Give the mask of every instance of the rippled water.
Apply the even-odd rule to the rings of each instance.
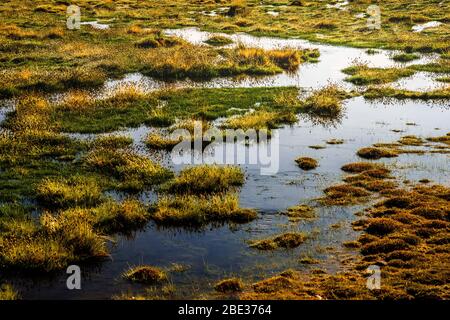
[[[131,265],[144,264],[167,267],[174,263],[189,265],[191,269],[182,273],[171,273],[171,281],[176,287],[178,296],[187,297],[211,291],[211,284],[223,277],[237,275],[249,281],[273,274],[290,267],[307,270],[313,267],[299,265],[298,260],[300,256],[309,256],[321,260],[319,267],[332,272],[342,268],[340,260],[356,253],[341,246],[343,241],[353,240],[357,235],[350,225],[360,207],[318,207],[318,218],[312,221],[292,222],[278,213],[289,207],[301,203],[315,205],[314,199],[321,196],[324,188],[340,181],[342,176],[340,168],[343,164],[359,160],[355,154],[358,149],[379,142],[392,142],[404,135],[433,136],[443,135],[450,131],[450,110],[446,105],[416,101],[408,101],[386,104],[379,101],[370,102],[361,97],[345,101],[345,115],[341,121],[329,126],[316,124],[310,119],[300,116],[298,123],[292,126],[285,126],[279,130],[280,144],[280,170],[276,175],[262,176],[257,165],[242,166],[246,173],[247,180],[240,192],[241,206],[257,208],[260,217],[251,223],[240,225],[209,226],[203,230],[191,231],[180,228],[159,228],[152,223],[131,238],[119,237],[111,249],[111,259],[84,273],[81,291],[68,291],[65,287],[66,274],[62,273],[51,278],[19,281],[25,298],[54,298],[58,299],[105,298],[128,291],[143,292],[143,287],[125,282],[121,278],[121,273]],[[271,86],[292,85],[315,88],[325,85],[329,80],[341,83],[349,88],[354,87],[342,81],[344,76],[339,70],[351,64],[354,59],[366,59],[374,66],[390,66],[396,64],[388,57],[392,54],[384,51],[376,55],[368,55],[361,49],[311,44],[307,41],[252,37],[244,34],[230,36],[248,45],[272,48],[283,46],[320,48],[321,54],[320,63],[302,65],[295,75],[282,74],[275,76],[235,81],[231,79],[217,79],[201,84],[185,81],[176,85],[217,87],[228,86]],[[449,155],[443,154],[424,155],[409,154],[382,161],[390,164],[399,178],[415,181],[426,178],[438,183],[450,185]],[[276,234],[288,230],[303,231],[313,236],[297,249],[273,252],[261,252],[249,248],[247,241]],[[133,137],[135,150],[154,158],[156,156],[144,148],[143,140],[152,128],[141,127],[115,132]],[[422,89],[429,85],[436,86],[432,77],[426,73],[419,73],[412,79],[405,79],[397,86]],[[127,81],[147,84],[149,88],[157,88],[166,84],[135,74],[118,81],[111,81],[105,85],[105,91]],[[200,43],[207,39],[208,34],[194,29],[168,31],[169,34],[181,36],[194,43]],[[310,156],[317,159],[321,165],[315,170],[305,173],[297,167],[294,160],[300,156]],[[171,165],[170,154],[158,154],[162,162],[178,172],[183,167]],[[151,191],[140,194],[140,199],[149,204],[155,200],[155,194]],[[343,145],[326,145],[326,141],[333,138],[345,140]],[[310,145],[325,145],[325,149],[318,150],[310,149]],[[79,138],[94,138],[95,135],[74,134]],[[251,144],[248,151],[256,152],[257,144]],[[120,200],[124,194],[114,193],[110,195]],[[421,63],[428,61],[433,57],[426,56],[421,58]],[[391,130],[404,130],[397,134]]]

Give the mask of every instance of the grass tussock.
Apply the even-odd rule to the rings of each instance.
[[[400,53],[402,54],[397,54],[392,57],[393,60],[399,62],[409,62],[420,58],[420,56],[416,54],[410,53]]]
[[[146,137],[145,142],[146,146],[150,148],[150,149],[161,150],[167,150],[169,151],[173,149],[176,145],[180,143],[182,139],[171,139],[170,137],[166,137],[156,133],[151,133]]]
[[[290,207],[286,210],[285,214],[290,218],[295,219],[311,219],[316,218],[315,212],[314,209],[307,205],[295,205],[297,206]]]
[[[209,39],[204,42],[206,43],[213,46],[224,46],[233,43],[233,42],[234,41],[227,37],[218,35],[214,35],[210,37],[209,38]]]
[[[447,99],[450,97],[450,90],[448,87],[431,91],[414,91],[398,89],[387,87],[383,87],[375,88],[371,87],[366,90],[363,94],[365,98],[370,99],[383,99],[387,98],[404,99],[432,100]]]
[[[219,292],[224,293],[229,293],[240,292],[244,289],[244,285],[241,279],[239,278],[231,278],[229,279],[224,279],[218,282],[214,285],[214,289]]]
[[[151,266],[143,265],[141,266],[133,267],[128,270],[123,274],[123,278],[132,282],[147,284],[155,284],[160,283],[168,279],[166,272],[165,272],[159,268]]]
[[[357,155],[362,158],[375,160],[383,158],[390,158],[397,157],[399,153],[392,149],[387,148],[367,147],[359,150],[358,149]]]
[[[307,236],[303,233],[290,232],[292,233],[286,233],[276,236],[272,238],[265,239],[252,241],[250,242],[250,246],[259,250],[275,250],[281,248],[288,249],[292,249],[297,247],[301,245],[305,240],[306,242]]]
[[[319,90],[315,91],[306,99],[304,103],[304,107],[305,111],[313,115],[323,117],[328,117],[333,118],[339,116],[343,110],[342,100],[349,97],[345,92],[335,85],[329,85]]]
[[[406,68],[371,68],[366,65],[362,64],[357,64],[359,65],[351,66],[341,71],[350,76],[345,79],[345,80],[352,83],[356,85],[383,84],[393,82],[401,78],[411,76],[416,72]]]
[[[244,182],[245,177],[240,167],[230,166],[206,165],[200,165],[183,169],[175,179],[167,183],[163,188],[166,191],[172,193],[189,193],[196,194],[215,193],[227,191],[234,187],[242,186]]]
[[[14,288],[14,287],[8,284],[3,284],[1,285],[0,286],[0,301],[12,300],[16,300],[20,299],[20,295],[19,294]]]
[[[151,211],[153,220],[157,223],[162,225],[185,226],[200,227],[206,224],[216,222],[220,223],[230,221],[230,222],[243,223],[253,220],[257,217],[257,211],[250,209],[240,208],[238,197],[233,194],[217,194],[210,196],[183,195],[177,196],[164,196],[160,197],[157,203],[153,207]]]
[[[102,190],[98,183],[95,179],[82,176],[76,176],[69,178],[52,179],[48,178],[43,180],[38,186],[36,192],[37,192],[37,196],[41,203],[53,208],[65,208],[73,206],[80,206],[87,207],[97,205],[102,199]]]
[[[147,158],[136,154],[127,150],[113,150],[102,148],[93,150],[84,158],[84,164],[90,169],[98,171],[99,173],[111,175],[117,179],[119,183],[117,187],[121,189],[132,190],[141,190],[144,188],[159,184],[167,180],[173,176],[172,172]]]
[[[297,158],[295,161],[300,168],[307,171],[317,168],[319,164],[318,165],[318,161],[312,158],[306,157],[299,157],[301,158]]]

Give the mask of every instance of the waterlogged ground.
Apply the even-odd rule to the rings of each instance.
[[[170,283],[176,287],[176,297],[197,297],[210,294],[215,281],[230,276],[238,276],[249,282],[275,274],[290,267],[307,272],[316,267],[332,272],[345,268],[343,261],[357,254],[355,250],[345,249],[341,243],[357,238],[357,232],[352,230],[350,223],[358,218],[353,214],[364,208],[360,206],[334,207],[321,207],[313,200],[323,195],[323,189],[340,181],[342,176],[341,165],[359,160],[355,153],[358,149],[379,142],[392,142],[407,134],[424,137],[445,135],[450,129],[450,111],[448,103],[404,100],[387,103],[366,100],[360,96],[345,101],[346,112],[343,118],[327,125],[318,124],[301,115],[296,124],[279,129],[279,170],[277,174],[268,176],[261,175],[258,165],[243,165],[247,179],[240,192],[241,206],[258,209],[259,218],[248,224],[238,225],[209,226],[202,230],[191,231],[181,228],[160,228],[152,223],[131,237],[118,237],[111,249],[111,259],[83,273],[82,291],[68,291],[65,286],[66,274],[62,273],[51,278],[15,279],[13,283],[25,299],[103,299],[124,293],[143,294],[147,288],[124,281],[120,276],[130,265],[147,264],[169,269],[175,264],[187,266],[184,272],[170,272]],[[120,80],[111,80],[97,92],[100,97],[106,95],[116,87],[125,83],[137,83],[148,90],[153,90],[166,86],[191,87],[214,87],[295,86],[308,90],[320,88],[330,82],[337,83],[351,90],[357,87],[342,80],[346,77],[340,70],[353,64],[355,60],[367,62],[372,67],[387,67],[399,65],[390,58],[393,52],[379,50],[374,56],[361,49],[314,44],[301,40],[289,40],[264,37],[258,38],[244,34],[230,35],[233,42],[270,49],[282,47],[303,48],[318,48],[321,54],[319,63],[302,64],[297,72],[264,77],[240,79],[222,78],[200,83],[182,81],[169,84],[136,74],[131,74]],[[449,154],[404,154],[396,158],[385,160],[392,168],[399,181],[408,180],[415,182],[425,178],[444,185],[450,185]],[[248,247],[248,241],[275,235],[287,231],[303,231],[312,236],[297,249],[262,252]],[[173,165],[169,154],[148,152],[142,141],[153,128],[141,127],[118,131],[132,137],[137,151],[160,161],[178,172],[183,166]],[[393,84],[399,88],[421,91],[434,89],[444,85],[434,80],[439,76],[426,72],[421,72]],[[289,207],[300,203],[305,203],[317,208],[318,218],[310,221],[293,222],[279,213]],[[192,29],[168,30],[167,34],[178,36],[198,45],[209,37],[208,33]],[[298,168],[294,160],[300,156],[308,156],[317,159],[320,165],[316,170],[306,173]],[[154,193],[146,192],[139,195],[142,202],[151,203],[156,199]],[[298,262],[303,256],[320,260],[318,265],[303,265]],[[423,55],[414,64],[433,62],[435,55]],[[345,140],[341,145],[329,145],[325,142],[333,138]],[[248,147],[248,152],[258,152],[258,145],[254,143]],[[91,139],[94,135],[73,134],[76,138]],[[6,108],[0,111],[0,121],[4,120]],[[113,197],[121,199],[124,194],[114,193]],[[309,148],[320,144],[324,149]],[[256,106],[242,106],[249,109]]]
[[[401,67],[416,64],[425,64],[437,60],[438,54],[421,54],[420,59],[404,63],[395,62],[392,58],[398,51],[376,50],[376,54],[370,54],[364,49],[319,44],[300,39],[283,39],[271,37],[257,37],[243,33],[231,35],[201,31],[197,28],[167,29],[166,34],[182,38],[196,45],[206,45],[205,41],[213,35],[228,37],[233,43],[224,47],[233,47],[239,44],[249,47],[256,47],[265,49],[298,48],[320,49],[319,63],[305,63],[297,70],[293,72],[286,72],[272,76],[232,78],[216,78],[208,82],[178,81],[169,84],[146,77],[138,73],[130,74],[123,79],[110,81],[105,84],[102,92],[108,92],[125,83],[138,83],[148,90],[155,89],[165,86],[186,87],[208,87],[212,88],[231,87],[263,87],[296,86],[307,89],[321,88],[331,82],[349,89],[355,89],[354,85],[343,80],[347,76],[340,71],[356,63],[367,63],[369,67],[387,68],[392,67]],[[401,79],[392,85],[397,88],[419,91],[431,90],[445,86],[436,80],[440,75],[429,72],[418,72],[412,76]]]

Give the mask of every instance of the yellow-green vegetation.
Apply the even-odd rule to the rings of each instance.
[[[409,136],[403,136],[398,142],[403,145],[414,146],[420,146],[424,144],[424,142],[421,138],[411,135]]]
[[[288,49],[266,51],[261,49],[245,48],[240,47],[231,49],[221,50],[212,47],[196,46],[176,38],[162,35],[160,30],[136,32],[140,29],[132,28],[133,33],[125,27],[111,28],[101,34],[97,31],[69,31],[58,28],[62,36],[57,39],[40,39],[39,37],[12,39],[10,34],[19,33],[27,33],[26,29],[11,23],[0,30],[0,39],[5,57],[0,66],[1,80],[0,97],[10,97],[29,91],[40,91],[47,92],[98,87],[111,77],[118,77],[130,72],[138,72],[158,78],[169,79],[183,79],[187,77],[200,80],[221,76],[233,76],[245,74],[258,75],[278,73],[296,68],[303,61],[307,61],[317,56],[317,52],[309,50],[299,51]],[[59,24],[66,19],[64,14],[52,22],[46,19],[42,21]],[[34,17],[28,13],[27,18]]]
[[[314,209],[307,205],[301,204],[302,205],[298,205],[291,207],[288,208],[285,213],[289,218],[296,219],[312,219],[316,217]]]
[[[281,248],[287,249],[291,249],[295,248],[299,246],[306,241],[307,237],[304,233],[294,232],[290,232],[282,234],[266,239],[256,240],[250,241],[250,246],[257,249],[262,250],[273,250]]]
[[[16,300],[20,299],[20,295],[19,294],[11,285],[7,284],[4,284],[0,285],[0,300],[4,300],[2,301],[9,300]]]
[[[399,62],[407,62],[415,60],[419,58],[420,58],[419,55],[411,53],[400,53],[402,54],[397,54],[392,57],[393,60]]]
[[[0,268],[4,270],[32,272],[50,272],[66,268],[70,263],[90,261],[107,257],[106,238],[96,233],[91,225],[84,217],[74,216],[43,214],[37,224],[26,216],[5,220],[2,225],[2,234],[0,238]]]
[[[218,35],[213,35],[215,36],[212,36],[207,40],[204,42],[206,43],[213,46],[224,46],[233,43],[233,42],[234,41],[227,37]]]
[[[396,157],[399,155],[398,154],[395,150],[387,148],[377,147],[366,147],[359,150],[358,149],[357,155],[365,159],[375,159],[373,160],[384,158],[389,158]]]
[[[187,226],[198,227],[213,222],[224,222],[228,221],[232,222],[241,223],[249,222],[257,217],[257,212],[252,209],[241,208],[239,205],[239,198],[234,194],[216,194],[209,196],[186,195],[172,196],[161,196],[156,204],[151,209],[151,217],[156,223],[164,225]]]
[[[430,91],[414,91],[399,89],[388,87],[370,87],[363,94],[365,98],[370,99],[381,99],[385,98],[406,99],[420,99],[424,100],[433,99],[448,99],[450,96],[450,88],[446,87],[441,89],[437,89]]]
[[[139,88],[128,86],[115,91],[109,98],[97,100],[78,91],[70,93],[62,103],[49,106],[51,115],[50,120],[59,125],[61,130],[67,132],[96,133],[113,131],[125,127],[135,127],[145,123],[150,126],[165,127],[175,124],[175,119],[183,119],[214,120],[220,117],[227,117],[245,112],[254,107],[256,103],[260,104],[260,110],[284,113],[294,113],[299,111],[298,89],[294,87],[264,88],[225,88],[203,89],[167,89],[145,94]],[[157,107],[164,104],[164,108]]]
[[[328,118],[333,118],[338,117],[341,113],[343,108],[342,101],[350,96],[344,91],[335,85],[331,84],[323,88],[315,91],[305,100],[303,106],[305,111],[316,116]]]
[[[440,77],[435,80],[437,81],[446,83],[450,83],[450,76],[448,77]]]
[[[172,37],[164,36],[161,30],[150,30],[150,35],[136,42],[135,46],[139,48],[150,48],[171,47],[183,45],[186,45],[185,41],[176,37]]]
[[[133,143],[133,139],[131,137],[114,135],[105,135],[107,136],[103,136],[96,138],[93,142],[93,147],[96,148],[100,148],[119,149],[128,147]]]
[[[346,75],[351,75],[344,80],[352,83],[356,85],[383,84],[393,82],[401,78],[406,77],[413,75],[415,71],[405,68],[371,68],[364,64],[356,64],[358,65],[351,66],[342,70]]]
[[[333,139],[335,138],[328,140],[325,142],[330,145],[339,145],[344,143],[344,140],[342,139]]]
[[[426,140],[432,142],[436,142],[448,145],[450,145],[450,133],[446,133],[448,134],[444,136],[432,137],[427,138]]]
[[[83,207],[76,207],[81,203],[72,203],[73,207],[55,213],[43,212],[37,221],[31,218],[30,210],[19,205],[1,205],[0,210],[0,228],[1,232],[0,241],[0,268],[7,271],[41,273],[58,271],[73,263],[96,261],[108,257],[107,243],[109,239],[104,235],[118,233],[127,233],[135,229],[143,227],[150,217],[146,207],[136,200],[128,199],[119,204],[109,199],[98,206],[89,208]]]
[[[156,133],[152,133],[147,136],[145,140],[145,144],[151,149],[162,150],[172,150],[175,146],[181,142],[182,138],[178,139],[171,139],[170,137],[166,137],[160,134]]]
[[[318,161],[312,158],[308,157],[299,157],[301,158],[297,158],[295,161],[299,167],[303,170],[308,171],[317,168],[319,164],[318,165]]]
[[[158,268],[153,266],[141,265],[142,266],[133,267],[126,271],[123,275],[124,278],[130,281],[135,282],[146,284],[155,284],[160,283],[168,279],[166,272]]]
[[[147,158],[129,150],[100,148],[94,149],[87,154],[84,160],[84,165],[88,168],[96,171],[104,175],[112,176],[117,179],[117,188],[126,190],[137,191],[141,190],[146,187],[150,187],[156,184],[160,184],[173,176],[173,173],[169,170]]]
[[[239,278],[230,278],[228,279],[224,279],[218,282],[214,285],[214,289],[219,292],[224,293],[228,293],[239,292],[243,290],[244,286],[243,281]]]
[[[36,191],[39,201],[49,207],[54,208],[61,208],[75,206],[92,206],[100,202],[102,198],[102,190],[95,179],[83,176],[74,176],[66,179],[63,178],[55,179],[46,178],[39,184]]]
[[[2,73],[2,96],[11,96],[27,90],[39,90],[50,91],[99,85],[109,77],[116,77],[128,72],[140,71],[156,77],[173,78],[193,77],[200,78],[247,73],[271,73],[280,71],[280,66],[291,66],[292,56],[282,57],[283,63],[269,65],[257,59],[251,59],[251,64],[240,65],[233,59],[239,56],[238,49],[229,49],[232,54],[224,54],[231,59],[216,60],[220,53],[217,49],[192,45],[161,33],[161,28],[177,27],[198,25],[205,29],[227,32],[247,32],[258,35],[297,36],[317,41],[365,47],[385,47],[405,50],[409,54],[414,51],[446,53],[450,46],[444,36],[448,31],[448,24],[444,23],[438,27],[421,32],[412,32],[411,27],[416,23],[430,20],[445,22],[448,6],[445,2],[431,7],[426,0],[412,8],[406,0],[389,1],[378,5],[383,13],[382,30],[368,30],[366,18],[357,18],[354,12],[366,12],[368,4],[363,2],[353,2],[347,5],[351,10],[341,10],[326,7],[326,3],[311,0],[304,6],[290,5],[277,7],[281,14],[276,18],[267,15],[266,9],[255,0],[249,1],[244,5],[241,13],[209,17],[200,13],[229,5],[225,0],[214,4],[203,3],[187,4],[181,1],[157,1],[150,6],[134,1],[132,15],[124,0],[106,6],[84,0],[77,4],[83,8],[83,20],[107,19],[110,29],[98,30],[88,26],[82,26],[82,30],[65,30],[60,23],[66,21],[66,4],[53,4],[50,0],[41,0],[43,10],[35,10],[26,2],[19,3],[15,0],[8,0],[0,9],[5,18],[0,33],[0,39],[4,56],[0,65]],[[153,17],[152,21],[142,20],[149,16]],[[301,60],[311,56],[306,52]],[[277,4],[290,4],[284,1]]]
[[[224,128],[235,129],[241,129],[245,131],[250,129],[257,130],[266,130],[268,135],[270,135],[270,130],[278,127],[282,124],[291,124],[297,122],[297,118],[295,114],[291,112],[286,113],[282,113],[269,111],[265,111],[261,110],[244,114],[239,116],[229,118],[224,124]]]
[[[204,165],[199,165],[185,168],[171,181],[161,188],[171,193],[190,193],[197,194],[214,193],[227,191],[231,188],[241,186],[244,182],[245,177],[240,167],[234,166]]]
[[[142,228],[148,222],[150,215],[146,207],[137,200],[133,199],[126,199],[121,203],[117,203],[113,201],[109,200],[94,208],[86,209],[76,208],[65,211],[61,214],[68,215],[78,215],[87,217],[97,230],[107,234],[120,233],[127,233],[136,229]]]

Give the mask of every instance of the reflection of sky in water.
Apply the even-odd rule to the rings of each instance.
[[[23,292],[23,298],[107,298],[128,290],[141,291],[142,287],[124,282],[119,275],[130,265],[147,264],[168,267],[172,263],[188,264],[192,267],[188,272],[170,275],[180,294],[189,296],[212,289],[210,284],[221,278],[237,274],[242,277],[250,280],[276,273],[289,267],[309,269],[298,264],[299,256],[311,256],[323,261],[320,267],[333,271],[340,267],[339,260],[352,252],[341,248],[341,242],[356,238],[356,233],[350,228],[350,222],[356,219],[354,213],[361,208],[343,207],[318,208],[318,219],[307,222],[289,223],[286,217],[277,213],[293,205],[304,203],[315,205],[314,199],[321,196],[323,188],[341,181],[342,173],[339,169],[343,164],[360,160],[355,154],[358,149],[379,142],[392,142],[405,135],[432,136],[443,135],[450,131],[450,119],[448,107],[419,101],[409,101],[384,104],[379,101],[369,102],[360,96],[346,101],[346,112],[340,123],[329,126],[320,125],[300,114],[298,124],[280,129],[279,171],[276,175],[262,176],[257,165],[243,165],[247,180],[240,192],[241,206],[258,208],[260,219],[244,225],[207,226],[204,230],[190,232],[183,229],[163,229],[150,223],[144,231],[138,232],[133,239],[118,237],[117,242],[112,248],[112,258],[88,274],[82,281],[83,290],[74,292],[65,290],[65,274],[36,283]],[[244,43],[269,48],[288,45],[295,47],[318,47],[322,53],[319,64],[303,64],[295,75],[282,74],[257,80],[248,79],[235,82],[230,79],[217,79],[200,85],[213,87],[230,86],[270,86],[291,85],[316,88],[326,84],[330,80],[341,83],[344,76],[339,70],[351,64],[355,58],[370,60],[372,65],[384,67],[394,65],[387,52],[368,56],[363,49],[359,49],[312,44],[302,40],[285,40],[269,38],[257,38],[239,34],[231,37]],[[391,159],[379,160],[392,165],[397,176],[415,181],[426,178],[438,183],[450,185],[449,154],[418,155],[410,154]],[[315,234],[312,238],[295,250],[266,253],[249,249],[246,241],[287,231],[297,230]],[[149,131],[156,130],[142,126],[116,132],[133,137],[135,149],[141,154],[147,155],[178,171],[184,166],[174,166],[166,153],[150,153],[142,143]],[[138,82],[154,89],[166,84],[135,73],[120,81],[111,81],[105,85],[105,92],[122,82]],[[420,72],[415,77],[402,80],[401,86],[419,90],[434,82],[429,74]],[[297,167],[294,161],[298,156],[310,156],[319,160],[320,166],[315,170],[305,173]],[[172,34],[185,35],[195,44],[207,39],[207,34],[195,31],[175,30]],[[155,192],[147,191],[138,196],[143,201],[150,204],[156,200]],[[343,145],[327,145],[326,141],[333,138],[346,140]],[[257,152],[258,145],[253,143],[248,148],[249,153]],[[93,138],[97,135],[72,134],[79,138]],[[121,201],[126,195],[119,193],[109,193]],[[313,150],[310,145],[326,145],[325,149]],[[199,85],[191,82],[183,82],[182,85]],[[0,122],[5,109],[0,109]],[[393,133],[393,129],[405,131],[401,133]],[[330,228],[336,224],[340,224],[341,228]],[[354,88],[349,84],[344,84],[349,88]],[[429,58],[423,58],[422,63]]]

